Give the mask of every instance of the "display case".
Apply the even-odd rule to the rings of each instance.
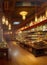
[[[20,33],[19,32],[16,38],[18,40],[21,42],[22,46],[23,47],[27,49],[28,49],[28,51],[32,52],[35,56],[39,55],[37,56],[42,55],[43,55],[47,54],[47,23],[45,24],[42,25],[42,24],[38,26],[35,27],[35,29],[32,25],[33,28],[26,30],[25,30]]]
[[[3,35],[3,30],[1,25],[1,21],[0,23],[0,59],[8,59],[8,47],[7,43],[4,38]]]

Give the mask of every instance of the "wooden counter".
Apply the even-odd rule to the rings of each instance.
[[[36,56],[46,55],[45,54],[46,51],[47,53],[47,44],[46,46],[42,46],[32,45],[32,53]]]

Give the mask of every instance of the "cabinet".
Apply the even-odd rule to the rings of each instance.
[[[8,59],[8,48],[0,48],[0,59]]]
[[[0,43],[0,59],[8,59],[8,46],[6,41],[5,40],[1,42]]]

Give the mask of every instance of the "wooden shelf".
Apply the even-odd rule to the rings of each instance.
[[[43,25],[47,23],[47,19],[43,21],[35,24],[31,26],[29,26],[26,28],[21,31],[28,30],[34,28],[36,28],[38,26]]]

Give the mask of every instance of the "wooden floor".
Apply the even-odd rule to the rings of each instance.
[[[17,44],[15,43],[17,42],[12,41],[8,43],[9,45],[9,60],[4,59],[0,59],[0,65],[47,65],[47,56],[36,57],[32,54],[30,53],[26,50],[22,48]]]

